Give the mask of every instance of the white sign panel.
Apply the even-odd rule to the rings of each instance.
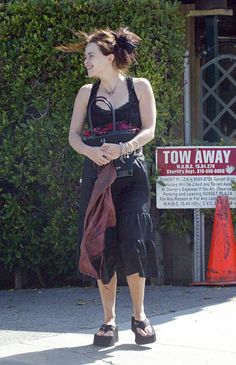
[[[225,195],[229,196],[230,208],[236,208],[236,192],[233,188],[236,184],[236,147],[227,146],[221,147],[192,147],[186,146],[184,147],[169,147],[157,148],[156,153],[156,164],[158,175],[156,186],[156,200],[157,208],[164,209],[203,208],[215,208],[217,195]]]

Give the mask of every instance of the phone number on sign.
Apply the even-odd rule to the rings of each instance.
[[[225,169],[198,169],[196,170],[198,174],[210,173],[211,174],[223,174],[225,173]]]

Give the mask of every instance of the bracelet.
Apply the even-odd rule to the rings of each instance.
[[[120,160],[123,155],[123,149],[121,141],[119,144],[120,148]]]
[[[128,142],[124,143],[121,142],[119,143],[120,147],[120,159],[124,164],[125,162],[124,158],[125,159],[126,158],[128,159],[130,154],[134,151],[133,146],[132,144]],[[129,145],[131,145],[132,150],[130,152],[129,149]]]
[[[138,150],[140,146],[139,147],[139,142],[136,140],[134,140],[130,143],[135,144],[136,142],[136,149],[132,144],[133,150]]]
[[[134,148],[132,142],[127,142],[126,144],[127,146],[128,154],[130,154],[134,152]],[[131,148],[132,149],[129,148],[130,146]]]

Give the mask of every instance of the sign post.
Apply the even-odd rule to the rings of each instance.
[[[194,252],[193,273],[193,282],[204,282],[205,280],[205,242],[204,235],[205,237],[204,224],[204,213],[199,209],[194,209]]]
[[[158,147],[156,150],[156,167],[158,172],[158,176],[156,184],[156,204],[158,209],[194,209],[194,257],[193,282],[204,281],[205,277],[204,217],[200,210],[206,208],[215,208],[217,195],[228,195],[231,209],[236,207],[236,191],[232,188],[236,181],[236,146],[182,146],[180,147]]]

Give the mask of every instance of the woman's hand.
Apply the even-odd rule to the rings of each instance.
[[[118,144],[110,143],[104,143],[99,149],[105,153],[109,154],[109,158],[112,160],[114,160],[120,157],[120,146]]]
[[[86,152],[87,157],[96,163],[97,165],[102,166],[107,164],[113,159],[111,154],[109,151],[105,150],[104,150],[100,147],[95,147],[87,146],[87,154]]]

